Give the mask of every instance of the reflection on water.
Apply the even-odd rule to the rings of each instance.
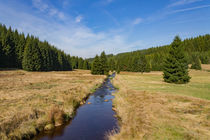
[[[70,122],[64,126],[55,129],[54,131],[47,133],[40,134],[36,139],[41,140],[101,140],[105,139],[105,136],[107,132],[109,132],[114,129],[118,129],[117,119],[114,116],[115,112],[112,109],[112,100],[114,97],[113,98],[112,94],[115,90],[109,79],[94,93],[94,94],[90,96],[85,105],[81,106],[77,111],[77,113],[74,119]],[[113,75],[110,77],[114,77],[114,73]],[[91,102],[91,104],[87,104],[89,102]]]

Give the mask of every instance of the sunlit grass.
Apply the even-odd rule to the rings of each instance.
[[[0,138],[1,140],[8,139],[15,139],[28,138],[36,134],[37,130],[42,131],[48,124],[48,128],[54,125],[58,125],[62,124],[65,119],[72,118],[75,110],[79,105],[84,103],[84,101],[88,95],[92,92],[102,83],[105,78],[104,76],[94,76],[90,74],[90,71],[83,70],[79,70],[68,72],[28,72],[21,70],[13,70],[9,71],[0,71]]]
[[[122,73],[122,78],[129,84],[132,89],[143,91],[157,92],[174,94],[178,94],[196,97],[210,100],[210,72],[190,70],[190,76],[192,77],[190,83],[186,84],[171,84],[163,82],[162,76],[162,72],[154,72],[143,74],[143,75],[138,73],[131,75],[130,75],[127,73]]]
[[[147,73],[143,74],[139,73],[121,72],[121,74],[116,76],[116,77],[113,81],[114,85],[118,87],[119,91],[115,94],[115,98],[113,101],[114,105],[113,109],[117,112],[117,116],[119,120],[120,128],[120,133],[110,133],[108,137],[112,140],[119,140],[123,139],[134,140],[149,139],[154,140],[173,139],[171,140],[190,139],[197,139],[201,140],[205,139],[209,139],[210,135],[210,100],[210,73],[205,70],[201,71],[190,70],[191,82],[185,85],[170,84],[163,82],[162,76],[162,72],[155,72]]]

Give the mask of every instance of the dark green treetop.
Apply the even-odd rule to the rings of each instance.
[[[172,44],[171,43],[171,48],[169,52],[169,54],[165,61],[163,68],[163,73],[164,71],[163,77],[165,82],[172,83],[180,84],[187,83],[190,81],[190,78],[188,74],[188,66],[187,62],[185,58],[185,56],[182,49],[180,45],[181,44],[181,40],[179,36],[176,36]]]
[[[40,51],[38,47],[38,40],[33,37],[30,37],[32,38],[27,40],[24,52],[24,55],[22,65],[23,69],[29,71],[40,71],[41,69],[41,55]]]
[[[108,62],[105,52],[104,51],[101,53],[100,60],[101,65],[100,70],[100,74],[103,75],[108,75],[109,71]]]
[[[191,69],[201,70],[202,69],[201,66],[201,61],[198,56],[199,55],[193,55],[193,60],[192,64]]]
[[[92,64],[91,70],[91,74],[95,75],[99,75],[100,74],[100,70],[101,66],[100,67],[101,63],[100,65],[100,60],[98,55],[96,55]]]

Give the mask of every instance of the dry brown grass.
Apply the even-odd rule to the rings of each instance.
[[[210,71],[210,65],[208,64],[202,64],[202,69],[208,71]]]
[[[13,70],[11,71],[0,71],[0,135],[0,139],[14,139],[27,138],[31,137],[39,131],[43,130],[45,125],[52,123],[55,125],[59,125],[63,123],[64,119],[72,118],[75,110],[81,102],[81,105],[89,94],[102,83],[105,77],[103,76],[95,76],[91,75],[89,71],[82,70],[78,70],[70,72],[28,72],[20,70]]]
[[[120,133],[114,133],[109,136],[109,139],[114,140],[126,140],[155,139],[171,139],[175,140],[186,139],[195,139],[208,140],[210,137],[210,101],[208,100],[187,96],[184,96],[171,93],[171,94],[162,92],[152,91],[150,88],[149,91],[136,88],[137,87],[145,86],[149,83],[154,84],[155,87],[158,88],[157,83],[160,86],[164,86],[164,84],[161,80],[157,81],[157,77],[161,76],[161,72],[153,72],[148,74],[128,73],[127,72],[116,76],[113,82],[115,86],[119,88],[119,91],[115,94],[114,105],[114,110],[116,110],[120,125]],[[151,76],[149,80],[145,75],[152,76],[153,74],[156,78],[152,77]],[[194,75],[199,74],[194,71],[193,72]],[[202,82],[202,77],[199,81]],[[137,78],[139,81],[138,83]]]

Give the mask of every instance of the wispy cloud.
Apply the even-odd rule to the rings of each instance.
[[[149,23],[153,22],[157,22],[159,20],[163,19],[167,19],[167,17],[173,15],[184,12],[197,10],[210,7],[210,4],[205,5],[201,5],[187,8],[182,8],[182,9],[174,6],[176,6],[185,5],[191,3],[197,2],[200,1],[204,1],[202,0],[180,0],[178,1],[177,1],[173,3],[172,3],[170,7],[168,6],[167,6],[155,13],[154,13],[148,17],[144,19],[144,22],[149,22]]]
[[[33,6],[43,12],[47,10],[49,7],[47,4],[42,2],[42,0],[32,0]]]
[[[41,12],[48,14],[49,16],[53,16],[62,20],[64,20],[65,16],[64,13],[55,8],[49,4],[48,4],[42,0],[32,0],[32,2],[33,6]]]
[[[118,20],[109,12],[105,10],[104,11],[104,12],[115,24],[119,26],[120,24]]]
[[[69,1],[67,0],[60,0],[62,3],[62,7],[64,8],[68,6],[69,5]]]
[[[108,5],[114,2],[114,0],[102,0],[100,3],[103,5]]]
[[[116,0],[99,0],[96,2],[92,4],[95,6],[106,6],[114,2]]]
[[[167,8],[169,8],[179,6],[193,3],[202,1],[204,0],[176,0],[176,1],[168,5]]]
[[[141,18],[136,18],[133,22],[132,24],[135,25],[139,24],[144,21],[143,20],[142,18]]]
[[[39,37],[42,40],[47,40],[50,44],[54,45],[59,48],[72,55],[85,57],[83,58],[93,57],[97,54],[101,53],[102,50],[104,50],[108,53],[112,53],[116,54],[116,53],[129,51],[138,48],[143,47],[143,42],[138,40],[132,42],[128,41],[128,38],[124,32],[125,31],[119,31],[114,29],[107,31],[95,32],[90,28],[82,24],[76,24],[75,19],[71,20],[65,20],[61,23],[54,20],[49,21],[49,19],[43,18],[37,15],[32,12],[27,12],[23,9],[17,12],[16,7],[10,7],[10,5],[2,4],[0,6],[0,21],[3,21],[7,26],[11,26],[26,34],[29,33]],[[56,11],[51,11],[53,16]],[[81,18],[78,17],[78,22]],[[8,18],[13,17],[15,18]]]
[[[106,0],[106,3],[111,3],[115,0]]]
[[[83,17],[84,16],[80,15],[76,17],[75,20],[76,23],[80,23],[82,21]]]
[[[194,7],[182,9],[175,10],[169,13],[172,14],[183,12],[191,11],[199,9],[207,8],[210,7],[210,5],[203,5],[195,7]]]

